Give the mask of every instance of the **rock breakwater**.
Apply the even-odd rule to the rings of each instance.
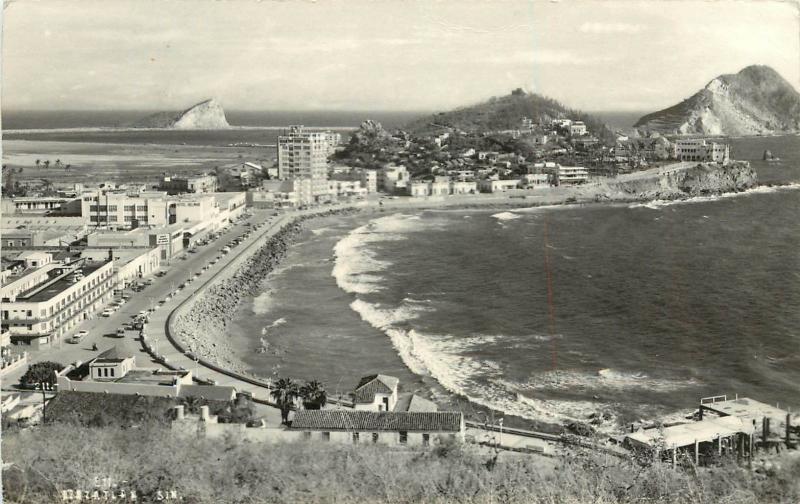
[[[190,300],[178,309],[174,316],[171,329],[173,334],[188,350],[201,359],[214,363],[231,371],[245,374],[244,366],[236,356],[226,336],[226,330],[244,297],[256,295],[262,289],[262,283],[281,261],[304,228],[304,223],[312,218],[336,215],[347,215],[359,211],[353,207],[300,216],[284,226],[269,238],[250,255],[236,258],[224,271],[218,274],[214,282],[203,288]]]

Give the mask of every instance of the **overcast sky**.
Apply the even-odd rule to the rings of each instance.
[[[735,72],[750,64],[769,64],[800,90],[800,19],[796,2],[748,1],[559,1],[367,1],[133,0],[15,0],[3,13],[2,102],[6,109],[181,109],[208,97],[216,97],[226,109],[281,110],[442,110],[472,103],[521,87],[557,98],[570,106],[591,110],[651,110],[669,106],[693,93],[718,74]]]

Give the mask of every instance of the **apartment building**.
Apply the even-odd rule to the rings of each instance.
[[[393,193],[401,193],[405,192],[410,182],[410,174],[405,166],[401,165],[390,165],[381,169],[378,173],[378,187],[385,192],[392,194]]]
[[[45,345],[61,337],[80,322],[89,318],[111,300],[114,286],[113,261],[97,262],[83,259],[75,261],[68,259],[55,263],[49,254],[38,253],[34,262],[33,256],[24,256],[25,265],[23,269],[16,268],[3,272],[2,303],[2,329],[9,331],[13,343],[26,343],[36,346]]]
[[[329,152],[328,135],[324,132],[313,132],[305,131],[303,126],[291,126],[289,134],[278,136],[278,176],[282,179],[307,179],[311,181],[311,199],[303,202],[305,204],[327,200],[329,196],[327,180],[328,180],[327,159]]]
[[[558,165],[558,177],[559,185],[575,185],[582,184],[588,181],[588,172],[586,168],[582,167],[574,167]]]
[[[129,229],[138,227],[153,226],[164,226],[175,222],[174,213],[170,214],[170,206],[166,192],[157,191],[132,192],[134,191],[97,189],[92,191],[85,191],[81,196],[81,214],[91,226]]]

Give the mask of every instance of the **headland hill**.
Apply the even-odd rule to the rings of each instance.
[[[250,375],[237,360],[227,331],[244,298],[253,294],[289,251],[311,216],[322,214],[333,220],[357,211],[375,216],[387,211],[424,208],[531,207],[544,204],[600,206],[603,202],[677,201],[753,190],[758,185],[755,167],[731,153],[732,139],[615,131],[593,115],[570,109],[550,99],[520,90],[471,107],[424,117],[388,132],[376,121],[365,120],[345,141],[332,128],[289,128],[276,139],[277,152],[259,146],[206,149],[159,145],[160,153],[180,151],[173,164],[144,159],[153,153],[148,145],[135,145],[117,158],[92,159],[94,153],[119,148],[67,142],[8,141],[13,147],[3,167],[4,232],[18,233],[14,243],[3,247],[10,269],[25,272],[58,263],[68,276],[78,267],[88,275],[118,268],[112,287],[84,311],[89,316],[110,310],[107,316],[74,320],[32,335],[23,321],[9,326],[10,366],[21,361],[79,361],[61,378],[73,382],[73,392],[57,392],[54,411],[76,422],[98,426],[118,414],[128,426],[148,417],[164,417],[186,411],[190,420],[212,425],[212,417],[238,418],[228,384],[242,392],[253,386],[267,396],[255,397],[271,406],[305,408],[294,383]],[[222,394],[213,416],[188,397],[169,403],[141,398],[116,410],[101,411],[105,398],[98,381],[83,373],[112,361],[128,362],[129,355],[110,349],[104,334],[119,325],[130,353],[155,363],[182,381],[193,368],[204,384],[176,384],[208,388],[192,394]],[[210,133],[202,125],[221,125],[222,107],[206,106],[171,117],[150,130]],[[551,436],[586,438],[590,444],[603,437],[593,426],[609,423],[602,412],[587,411],[581,421],[552,426]],[[498,424],[483,429],[475,417],[475,443],[500,447],[529,451],[524,433],[500,433],[500,439],[480,438],[481,432],[497,432]],[[733,430],[724,442],[714,430],[704,442],[709,461],[717,450],[734,454],[746,446],[744,430]],[[696,442],[658,455],[699,458]],[[309,145],[325,153],[307,162],[288,155]],[[273,429],[297,434],[308,431],[324,440],[326,431],[298,425]],[[657,444],[652,429],[642,429],[642,436],[628,436],[651,448]],[[369,376],[354,389],[378,381],[391,390],[391,377]],[[134,315],[137,329],[122,326],[120,314]],[[619,447],[602,438],[602,453],[620,453]],[[61,283],[82,286],[82,275],[74,274]],[[785,442],[764,436],[763,447]],[[99,257],[112,263],[92,270]],[[787,421],[785,445],[794,442]],[[248,413],[239,426],[258,420]],[[275,408],[263,416],[276,423]],[[160,270],[164,278],[145,285]],[[21,379],[25,366],[9,375]],[[79,335],[76,345],[59,345]],[[683,418],[678,426],[700,423]],[[390,432],[402,444],[403,432]],[[131,245],[140,236],[141,248]],[[431,430],[453,427],[436,424]],[[136,382],[134,372],[125,384]],[[270,233],[258,232],[266,224]]]

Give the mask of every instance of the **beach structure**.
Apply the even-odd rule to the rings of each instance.
[[[725,395],[701,398],[699,408],[700,419],[715,418],[737,418],[750,425],[755,431],[759,432],[759,441],[762,446],[769,447],[777,447],[781,444],[791,445],[794,430],[791,412],[750,398],[734,396],[732,399]]]
[[[394,445],[416,445],[427,446],[436,441],[451,440],[465,441],[465,424],[462,412],[441,412],[409,411],[405,412],[350,410],[339,409],[335,410],[324,410],[302,410],[295,413],[289,430],[304,432],[308,438],[347,443],[367,442]]]
[[[12,343],[25,343],[36,347],[49,344],[63,335],[82,321],[89,318],[111,300],[115,283],[112,261],[91,261],[84,259],[73,261],[68,257],[61,261],[52,261],[49,254],[38,254],[25,255],[23,268],[3,270],[2,305],[2,328],[9,331]]]
[[[327,201],[329,197],[327,181],[328,177],[327,160],[329,153],[329,139],[327,133],[306,131],[302,125],[294,125],[289,127],[289,132],[278,137],[278,175],[280,179],[306,179],[311,181],[311,192],[309,200],[307,195],[303,194],[301,204]]]
[[[638,430],[625,435],[624,442],[630,448],[648,450],[657,458],[667,453],[674,467],[683,458],[688,457],[696,464],[714,455],[736,454],[740,456],[751,456],[754,448],[754,440],[755,428],[750,423],[735,417],[709,419],[660,428],[656,427]]]

